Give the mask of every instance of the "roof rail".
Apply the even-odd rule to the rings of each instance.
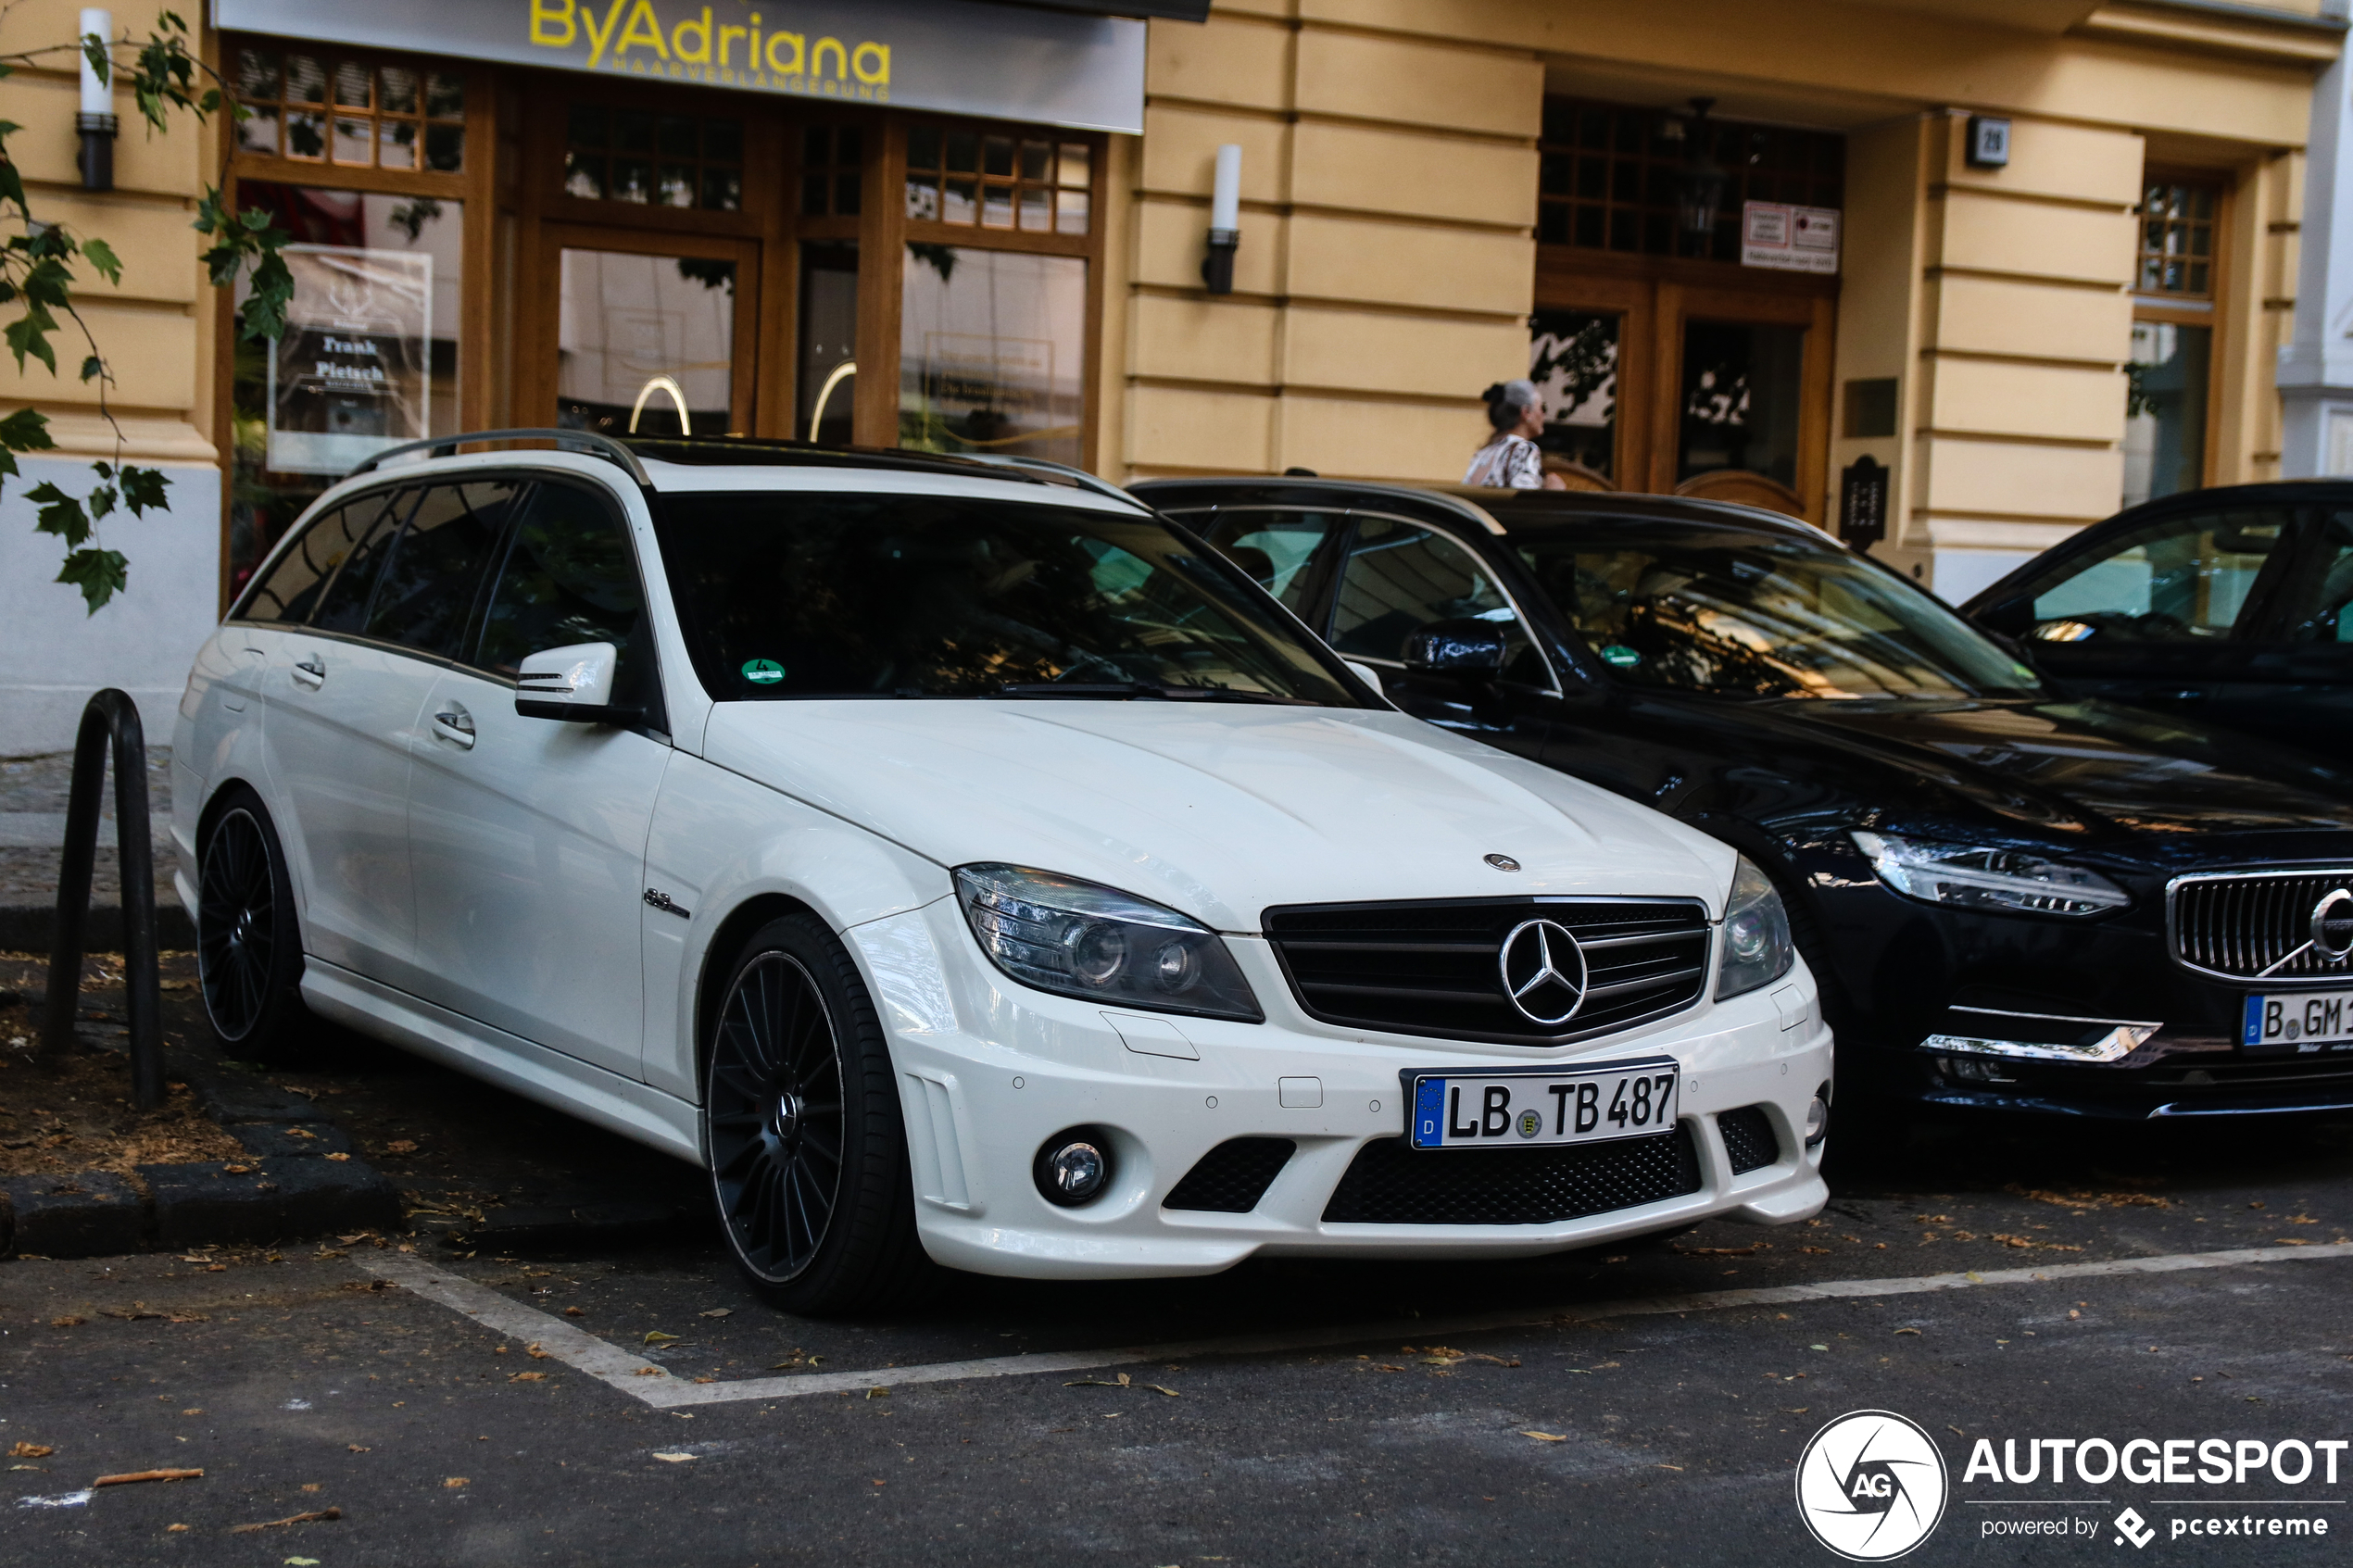
[[[650,489],[653,482],[637,457],[620,442],[584,429],[505,429],[465,433],[404,444],[377,452],[353,469],[346,479],[379,470],[387,460],[421,451],[424,459],[453,455],[460,445],[528,440],[552,441],[560,447],[567,443],[586,453],[613,462],[628,472],[640,488]]]
[[[1139,497],[1129,492],[1081,469],[1047,459],[1011,454],[971,453],[959,455],[965,460],[998,466],[1029,470],[1060,476],[1077,487],[1133,505],[1139,504]]]

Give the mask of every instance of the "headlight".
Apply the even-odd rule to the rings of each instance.
[[[2125,907],[2132,901],[2123,890],[2096,872],[2019,851],[1977,846],[1931,842],[1857,831],[1849,834],[1884,883],[1901,894],[1924,901],[1978,909],[2082,917]]]
[[[1723,921],[1723,956],[1715,997],[1720,1000],[1750,991],[1778,979],[1791,969],[1795,956],[1786,909],[1769,879],[1744,856],[1739,859]]]
[[[1167,908],[1105,886],[1029,868],[989,863],[963,866],[954,872],[960,901],[981,947],[1003,972],[1025,985],[1061,995],[1142,1009],[1262,1022],[1263,1011],[1223,941],[1214,932]]]

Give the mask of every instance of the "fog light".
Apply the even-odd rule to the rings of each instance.
[[[1807,1107],[1804,1127],[1804,1144],[1809,1148],[1818,1146],[1826,1138],[1830,1117],[1829,1093],[1830,1085],[1826,1083],[1818,1091]]]
[[[1091,1201],[1108,1187],[1114,1173],[1111,1141],[1099,1127],[1072,1128],[1044,1142],[1033,1163],[1033,1178],[1040,1194],[1056,1206],[1076,1207]]]

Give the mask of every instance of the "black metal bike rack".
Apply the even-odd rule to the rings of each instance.
[[[69,1050],[73,1043],[109,740],[113,758],[133,1100],[140,1110],[160,1108],[166,1095],[160,1029],[159,975],[145,752],[142,721],[133,699],[118,688],[96,692],[84,709],[76,741],[63,854],[59,872],[57,917],[39,1047],[40,1055],[50,1058]]]

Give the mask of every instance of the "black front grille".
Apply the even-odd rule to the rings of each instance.
[[[2331,960],[2311,947],[2313,909],[2329,892],[2353,886],[2353,869],[2330,869],[2186,879],[2175,884],[2169,898],[2168,923],[2174,956],[2186,967],[2222,978],[2287,980],[2353,977],[2353,960]]]
[[[1595,1145],[1486,1150],[1411,1150],[1402,1137],[1375,1140],[1362,1148],[1329,1198],[1323,1215],[1325,1223],[1410,1224],[1542,1224],[1644,1205],[1699,1192],[1702,1183],[1694,1142],[1687,1125],[1680,1123],[1672,1133]]]
[[[1610,1033],[1682,1010],[1699,1000],[1709,967],[1711,931],[1703,905],[1682,899],[1499,898],[1437,902],[1393,902],[1290,907],[1265,910],[1265,927],[1303,1010],[1318,1020],[1348,1027],[1533,1047],[1552,1046]],[[1521,922],[1541,919],[1557,922],[1576,935],[1587,967],[1585,1000],[1565,1025],[1549,1030],[1532,1022],[1513,1006],[1501,981],[1500,954],[1504,940]]]
[[[1770,1120],[1761,1106],[1752,1106],[1718,1114],[1718,1121],[1732,1173],[1737,1174],[1776,1164],[1780,1156],[1779,1142]]]
[[[1163,1208],[1185,1210],[1241,1213],[1252,1210],[1296,1149],[1293,1140],[1271,1137],[1240,1137],[1223,1142],[1202,1158],[1164,1200]]]

